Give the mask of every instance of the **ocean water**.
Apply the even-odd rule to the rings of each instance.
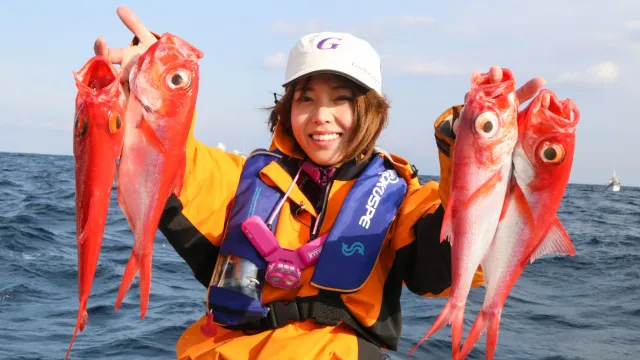
[[[502,317],[495,359],[640,359],[640,189],[625,187],[618,193],[605,192],[603,186],[573,184],[568,187],[559,215],[577,250],[577,256],[543,258],[528,266],[508,298]],[[77,316],[77,255],[75,235],[74,182],[73,157],[0,153],[0,359],[62,359],[67,349]],[[175,344],[181,333],[203,313],[205,290],[193,277],[191,271],[158,231],[153,258],[152,285],[148,313],[144,321],[139,320],[138,286],[135,280],[119,312],[114,311],[116,293],[133,244],[131,232],[114,198],[109,213],[100,259],[88,304],[89,320],[87,327],[76,339],[70,359],[175,359]],[[392,359],[405,359],[408,351],[429,328],[444,305],[446,299],[423,299],[406,291],[403,301],[403,332],[399,352],[389,354]],[[418,359],[450,359],[450,328],[446,327],[424,343],[411,358]],[[471,290],[465,318],[465,335],[473,322],[484,295],[483,287]],[[468,359],[484,359],[484,335],[476,346]]]

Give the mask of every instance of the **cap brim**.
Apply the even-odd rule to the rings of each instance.
[[[322,70],[317,70],[306,72],[302,72],[294,76],[293,79],[283,84],[282,87],[286,87],[304,77],[322,73],[329,73],[333,74],[340,75],[349,79],[362,86],[366,89],[375,90],[354,77],[344,72],[339,71],[330,69],[320,69]]]

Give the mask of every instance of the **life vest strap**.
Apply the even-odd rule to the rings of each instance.
[[[299,322],[312,319],[316,324],[330,326],[336,326],[341,323],[348,325],[355,331],[357,336],[362,338],[373,345],[379,350],[381,346],[379,342],[369,335],[368,332],[360,322],[352,316],[341,299],[339,292],[321,291],[319,295],[306,297],[298,297],[289,301],[275,301],[265,305],[269,310],[266,317],[259,320],[243,324],[223,327],[232,330],[242,330],[248,334],[254,334],[283,327],[294,322]]]

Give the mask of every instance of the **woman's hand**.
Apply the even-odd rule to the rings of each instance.
[[[146,51],[151,45],[157,41],[156,37],[147,29],[131,9],[125,6],[120,6],[117,10],[117,14],[125,26],[137,37],[139,41],[137,45],[120,48],[108,48],[104,37],[98,37],[94,44],[94,50],[95,54],[105,56],[111,63],[120,65],[121,78],[123,83],[128,83],[130,71],[140,55]]]
[[[516,96],[520,104],[529,100],[534,97],[541,88],[546,84],[546,79],[539,77],[532,79],[528,81],[522,86],[516,90]],[[490,68],[489,74],[491,83],[497,83],[501,81],[503,76],[502,69],[501,67],[495,65]],[[469,93],[467,92],[464,97],[465,101]]]
[[[533,98],[538,92],[546,83],[546,79],[539,77],[532,79],[528,81],[516,90],[516,96],[520,104],[521,104]],[[501,81],[503,76],[502,69],[501,67],[495,65],[491,67],[489,72],[490,76],[490,83],[497,83]],[[457,131],[457,126],[455,126],[459,124],[453,123],[453,129],[454,135]],[[545,97],[543,105],[547,104],[548,107],[548,99]],[[467,92],[464,98],[466,103],[467,96],[470,94]]]

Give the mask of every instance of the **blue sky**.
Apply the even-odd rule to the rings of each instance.
[[[640,0],[599,1],[593,0],[572,1],[564,0],[539,0],[534,2],[494,1],[406,1],[393,3],[381,0],[305,2],[296,1],[212,2],[182,0],[178,2],[97,2],[65,1],[63,7],[51,1],[3,1],[0,5],[0,43],[3,47],[0,63],[2,70],[0,151],[71,155],[75,87],[71,71],[79,69],[93,54],[93,41],[101,34],[111,46],[126,46],[132,36],[114,13],[118,5],[130,6],[152,31],[176,33],[203,51],[196,135],[200,140],[215,147],[219,141],[245,151],[270,145],[266,122],[267,113],[260,108],[272,104],[274,91],[280,93],[287,53],[302,34],[318,31],[346,31],[368,40],[382,56],[383,89],[392,102],[390,122],[378,145],[407,158],[416,164],[422,174],[438,174],[437,151],[433,136],[433,121],[446,107],[461,102],[473,70],[486,71],[493,64],[511,68],[521,83],[535,76],[545,76],[549,88],[562,98],[571,97],[580,107],[582,118],[577,131],[577,146],[571,182],[603,184],[615,167],[623,185],[640,186],[640,121],[635,113],[640,93],[637,85],[640,71]]]

